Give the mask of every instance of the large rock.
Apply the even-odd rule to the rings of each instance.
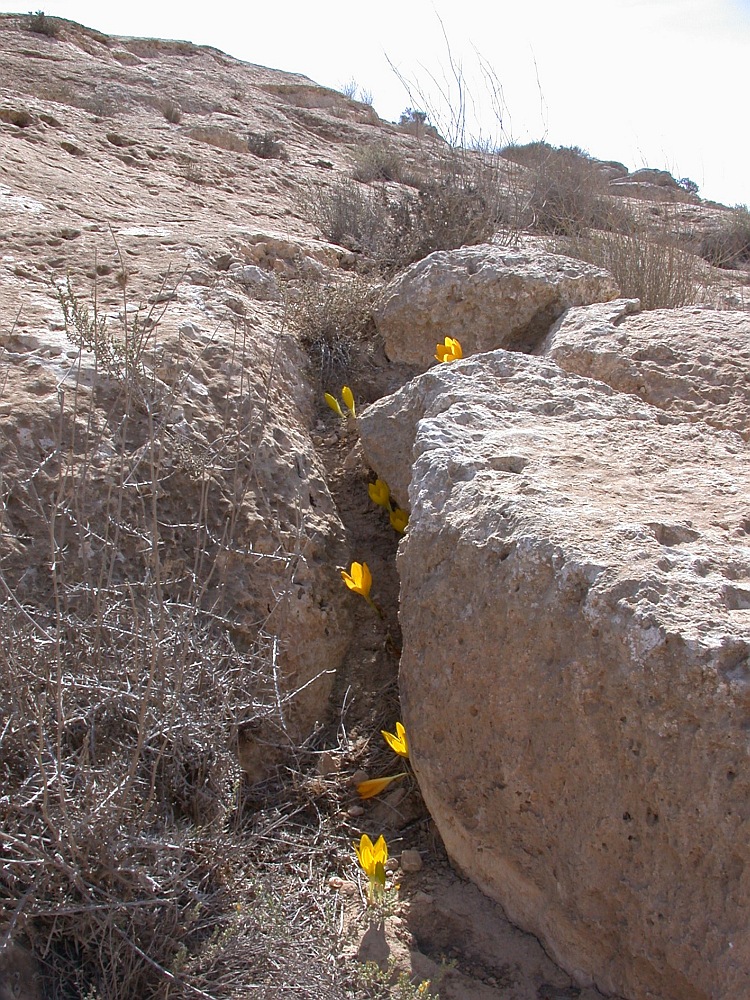
[[[750,995],[750,788],[747,733],[750,716],[750,462],[740,436],[687,422],[592,380],[566,373],[549,361],[500,351],[435,368],[365,412],[359,422],[366,456],[399,494],[408,486],[412,517],[399,557],[403,646],[400,679],[403,714],[421,789],[453,861],[521,925],[539,936],[551,954],[579,980],[635,1000],[713,1000]]]
[[[378,329],[385,339],[386,353],[390,359],[427,367],[432,363],[436,344],[448,336],[459,339],[465,355],[500,348],[529,351],[547,334],[553,323],[567,307],[614,299],[618,294],[617,286],[609,273],[588,263],[536,249],[512,249],[486,244],[449,251],[438,251],[412,266],[388,285],[376,318]]]
[[[312,392],[302,380],[305,358],[296,342],[270,327],[254,339],[218,338],[198,309],[176,327],[164,317],[141,352],[125,353],[126,333],[113,315],[94,349],[92,329],[60,328],[59,304],[29,294],[28,315],[39,315],[39,325],[6,337],[0,402],[3,515],[0,551],[4,583],[17,600],[44,615],[59,599],[76,621],[88,622],[102,601],[113,615],[123,601],[126,612],[148,600],[163,609],[195,609],[190,627],[213,621],[242,645],[258,648],[259,677],[256,702],[238,711],[239,723],[274,716],[274,740],[303,739],[326,714],[335,670],[348,646],[351,624],[335,565],[348,561],[345,535],[309,432],[315,410]],[[134,310],[129,319],[129,337],[144,329]],[[261,766],[248,769],[256,779],[265,773]],[[45,330],[41,318],[45,306],[51,317]]]
[[[659,408],[719,427],[729,428],[750,439],[750,315],[746,312],[687,307],[681,309],[640,312],[638,300],[621,300],[571,308],[556,323],[539,351],[567,370],[603,381],[619,391],[635,394]]]

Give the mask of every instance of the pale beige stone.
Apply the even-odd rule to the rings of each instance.
[[[746,439],[750,439],[750,313],[697,307],[640,312],[637,300],[617,300],[609,303],[571,308],[557,322],[539,351],[567,370],[605,382],[619,391],[634,394],[655,406],[686,418],[737,431]]]
[[[403,502],[407,485],[412,517],[399,554],[403,648],[400,677],[403,715],[419,785],[455,865],[505,908],[512,920],[539,936],[548,950],[578,981],[629,997],[692,1000],[748,995],[750,976],[747,722],[750,710],[750,465],[747,446],[738,435],[686,421],[543,360],[500,351],[435,368],[361,414],[360,427],[366,457]]]
[[[375,316],[378,329],[385,340],[386,353],[391,360],[405,362],[427,368],[434,362],[435,346],[449,336],[460,341],[464,355],[501,348],[529,351],[543,339],[556,319],[567,307],[612,299],[618,295],[618,288],[612,276],[594,265],[534,248],[510,248],[484,244],[451,251],[439,251],[414,264],[391,282],[384,291],[381,305]]]

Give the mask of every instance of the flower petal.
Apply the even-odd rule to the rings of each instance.
[[[343,386],[341,393],[342,399],[352,416],[356,418],[356,412],[353,394],[351,388],[347,386]]]
[[[338,400],[331,394],[326,392],[324,395],[325,400],[329,407],[338,415],[343,418],[344,415],[339,404]]]
[[[401,756],[409,758],[408,743],[404,726],[400,722],[396,722],[396,735],[386,731],[381,731],[384,738],[393,751]]]
[[[367,799],[376,796],[386,789],[393,781],[405,776],[405,772],[401,774],[368,780],[362,782],[357,785],[357,792],[362,799]]]
[[[384,865],[388,859],[388,848],[384,837],[382,833],[373,846],[373,857],[376,863]]]

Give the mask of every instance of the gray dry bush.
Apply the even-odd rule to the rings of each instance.
[[[630,224],[620,232],[591,230],[581,234],[572,242],[571,250],[577,256],[607,269],[617,282],[624,297],[640,299],[643,310],[677,308],[705,300],[708,293],[708,281],[705,267],[695,255],[684,248],[681,233],[666,212],[658,221],[641,219],[631,216]]]
[[[736,268],[750,265],[750,212],[746,206],[736,206],[702,236],[699,242],[699,254],[713,266],[724,268]]]
[[[247,136],[247,141],[248,151],[257,157],[267,159],[280,158],[284,158],[283,147],[274,133],[268,131],[264,132],[254,132],[250,131]]]
[[[579,148],[555,148],[544,142],[536,142],[521,146],[508,146],[501,152],[504,158],[528,169],[524,183],[526,190],[526,222],[530,227],[546,233],[569,236],[576,235],[590,228],[611,229],[613,222],[612,200],[607,197],[605,179],[591,158]]]
[[[346,178],[315,190],[307,206],[326,239],[351,250],[372,263],[381,275],[388,276],[435,251],[455,249],[463,245],[485,242],[500,233],[510,242],[516,235],[513,210],[514,196],[499,158],[476,151],[447,149],[442,156],[426,164],[421,172],[409,177],[410,190],[381,183],[368,186]]]
[[[60,22],[55,18],[47,16],[44,11],[41,10],[29,15],[28,30],[34,33],[43,35],[53,38],[57,38],[60,33]]]
[[[305,282],[296,289],[295,298],[289,309],[289,322],[299,332],[301,341],[310,357],[321,384],[324,390],[350,380],[355,367],[354,358],[356,344],[373,325],[373,313],[379,293],[379,286],[358,276],[351,277],[331,284],[322,284],[318,281]]]
[[[174,101],[167,99],[160,103],[159,108],[165,119],[172,124],[179,124],[182,119],[182,108]]]
[[[303,773],[315,757],[306,747],[290,750],[278,779],[269,779],[260,798],[245,785],[236,754],[238,727],[258,719],[273,733],[280,707],[272,639],[260,620],[253,635],[222,604],[224,568],[236,544],[232,507],[252,481],[254,444],[265,422],[263,406],[241,407],[227,383],[224,431],[200,450],[176,441],[166,417],[179,401],[180,379],[170,388],[156,378],[154,335],[161,317],[153,313],[141,320],[125,307],[126,329],[116,333],[68,287],[60,293],[70,337],[98,368],[93,380],[79,369],[59,393],[56,445],[31,476],[0,478],[0,705],[0,851],[0,940],[25,939],[42,963],[47,997],[105,1000],[254,997],[332,998],[366,995],[344,989],[345,972],[337,961],[337,900],[321,883],[321,855],[344,872],[352,852],[326,811],[334,812],[319,778],[313,794]],[[253,363],[238,332],[221,368],[241,391],[244,371]]]
[[[398,182],[406,184],[417,184],[416,180],[411,174],[402,156],[396,148],[386,142],[378,141],[360,145],[354,152],[354,166],[352,172],[353,179],[366,183],[377,181],[385,181]]]

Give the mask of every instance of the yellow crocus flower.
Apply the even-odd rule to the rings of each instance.
[[[368,493],[372,501],[379,506],[390,507],[390,493],[389,488],[384,481],[378,478],[375,483],[368,484]]]
[[[408,742],[406,734],[405,728],[401,722],[396,722],[396,735],[386,731],[380,731],[388,744],[394,752],[403,757],[408,758],[409,754]]]
[[[351,415],[351,416],[356,418],[356,410],[352,390],[347,386],[343,386],[341,392],[342,399]]]
[[[396,508],[390,512],[389,518],[391,526],[399,533],[403,534],[408,523],[408,513],[402,509]]]
[[[329,407],[339,416],[343,418],[344,416],[339,403],[337,399],[330,393],[326,392],[324,395],[325,400]]]
[[[463,357],[462,349],[458,340],[454,338],[446,337],[443,344],[436,345],[436,351],[435,358],[441,362],[451,362]]]
[[[369,600],[369,595],[372,583],[372,577],[369,569],[366,563],[353,562],[350,567],[350,571],[341,570],[341,575],[344,582],[349,589]]]
[[[363,834],[358,845],[355,840],[354,846],[358,861],[368,878],[368,895],[371,902],[376,894],[383,891],[385,886],[385,864],[388,859],[388,851],[386,842],[382,834],[374,845],[367,834]]]

